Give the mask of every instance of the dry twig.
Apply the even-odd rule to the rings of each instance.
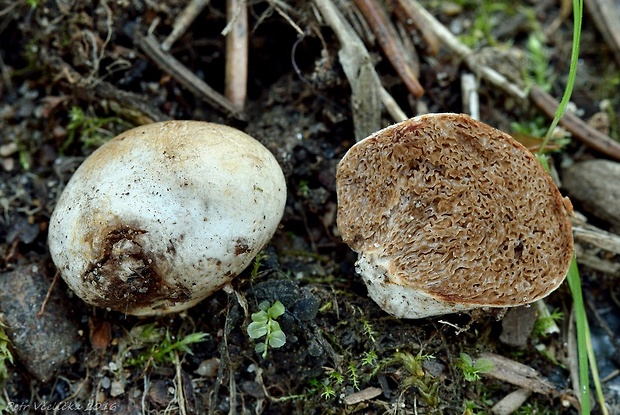
[[[520,388],[512,392],[507,395],[499,401],[491,408],[491,412],[495,415],[509,415],[514,413],[518,409],[522,406],[532,393],[533,392],[525,388]]]
[[[464,73],[461,77],[461,89],[462,95],[463,107],[475,120],[480,120],[479,98],[477,89],[478,87],[477,81],[474,75],[470,73]]]
[[[170,51],[171,47],[178,38],[184,34],[187,29],[201,12],[209,2],[209,0],[191,0],[180,14],[176,18],[173,24],[173,29],[166,39],[162,42],[161,47],[166,52]]]
[[[568,130],[578,139],[593,149],[617,160],[620,160],[620,144],[604,134],[593,128],[573,113],[566,112],[560,120],[559,124]],[[531,88],[529,95],[532,101],[549,117],[553,118],[559,104],[554,98],[539,87],[535,85]]]
[[[248,58],[248,18],[247,5],[245,0],[227,0],[227,8],[228,24],[222,33],[226,35],[226,54],[225,77],[225,95],[238,110],[242,111],[244,107],[247,94]]]
[[[491,353],[482,353],[481,357],[488,359],[493,363],[493,369],[485,375],[539,393],[552,396],[556,395],[557,391],[554,385],[542,376],[534,369],[528,366],[503,356]]]
[[[573,225],[573,233],[576,241],[590,244],[606,251],[620,255],[620,236],[614,234],[595,227],[591,225],[584,224],[582,225]]]
[[[174,362],[176,373],[175,372],[176,390],[176,396],[177,402],[179,406],[179,410],[181,415],[185,415],[187,414],[185,398],[183,385],[183,381],[182,370],[180,360],[178,355],[178,351],[174,350]]]
[[[55,274],[51,284],[46,294],[44,301],[43,301],[39,310],[36,315],[37,317],[41,317],[44,313],[45,312],[45,308],[51,296],[51,294],[59,277],[60,273],[57,271]]]
[[[387,0],[386,3],[389,7],[393,9],[397,17],[406,27],[413,26],[420,32],[424,45],[427,54],[434,56],[438,54],[440,45],[439,40],[433,31],[429,27],[426,21],[417,13],[411,10],[411,6],[408,0]]]
[[[45,60],[55,73],[57,78],[61,79],[65,79],[74,87],[80,89],[88,96],[91,101],[107,101],[107,105],[115,112],[122,115],[123,118],[128,119],[135,124],[140,125],[170,119],[166,115],[161,112],[157,107],[140,95],[119,89],[112,84],[104,81],[100,81],[93,86],[66,62],[57,56],[46,56]]]
[[[234,104],[221,94],[213,89],[189,70],[184,65],[171,55],[162,50],[157,40],[150,34],[146,35],[136,32],[134,35],[134,41],[143,52],[147,55],[164,71],[169,74],[188,89],[189,91],[203,99],[207,103],[221,110],[238,119],[245,119],[243,112],[239,111]]]
[[[396,71],[412,95],[419,97],[424,94],[424,90],[420,84],[408,62],[406,60],[402,51],[404,48],[395,29],[391,24],[385,11],[374,0],[354,0],[354,2],[368,23],[377,39],[380,46]]]

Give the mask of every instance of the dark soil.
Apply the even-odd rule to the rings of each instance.
[[[579,404],[570,379],[575,357],[569,349],[572,298],[567,283],[546,299],[549,308],[563,314],[558,332],[546,335],[532,328],[536,315],[532,306],[502,320],[502,313],[485,312],[401,321],[386,314],[370,299],[354,267],[356,256],[340,239],[336,226],[335,168],[340,159],[354,142],[351,90],[338,59],[339,43],[332,30],[317,20],[318,12],[307,2],[282,3],[267,1],[250,1],[249,68],[248,98],[244,117],[234,117],[200,99],[147,57],[135,42],[135,32],[145,34],[151,25],[158,40],[165,39],[185,1],[47,1],[29,2],[0,1],[0,290],[0,308],[15,359],[0,387],[0,406],[10,413],[60,413],[177,414],[327,414],[332,413],[395,414],[434,413],[457,414],[485,413],[518,386],[483,373],[478,380],[466,380],[462,352],[477,360],[484,352],[500,355],[535,369],[538,377],[552,383],[552,392],[532,394],[518,413],[578,413]],[[228,124],[247,132],[268,147],[280,162],[288,182],[288,200],[282,223],[256,270],[251,266],[233,282],[234,293],[221,291],[183,314],[143,319],[89,306],[72,294],[57,274],[47,250],[47,225],[58,196],[74,170],[99,144],[132,126],[166,119],[194,119]],[[421,54],[419,78],[426,92],[422,99],[413,99],[376,44],[367,42],[383,84],[409,116],[425,112],[464,112],[459,77],[468,69],[445,49],[436,56]],[[620,413],[618,274],[581,266],[586,298],[599,312],[591,320],[604,387],[610,413]],[[223,1],[212,1],[170,51],[182,64],[216,90],[224,91],[226,6]],[[612,115],[620,110],[619,73],[601,37],[585,16],[581,68],[573,99],[585,120],[599,111],[599,104],[605,99]],[[498,44],[481,35],[476,49],[507,44],[524,55],[529,33],[547,27],[560,17],[560,6],[550,1],[536,7],[528,1],[513,11],[511,6],[488,8],[489,34]],[[549,125],[535,107],[517,102],[482,82],[480,88],[481,120],[505,131],[515,131],[510,123]],[[283,347],[269,350],[263,359],[245,330],[259,303],[281,301],[287,311],[278,320],[288,339]],[[547,74],[551,95],[562,96],[569,61],[572,22],[568,17],[543,42],[551,66]],[[443,6],[427,4],[432,13],[451,29],[473,34],[484,2],[466,1]],[[552,156],[557,165],[575,159],[601,157],[574,140]],[[160,351],[194,333],[205,333],[203,340],[166,353]],[[508,60],[503,71],[520,80],[528,65]],[[617,269],[618,257],[599,251],[599,259]],[[619,121],[612,116],[608,132],[618,133]],[[607,230],[608,224],[591,216],[592,222]],[[412,39],[424,52],[420,36]],[[385,112],[382,125],[393,122]],[[301,37],[291,22],[305,31]],[[49,289],[52,295],[42,310]]]

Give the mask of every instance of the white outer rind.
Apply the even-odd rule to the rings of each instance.
[[[142,126],[124,133],[99,148],[79,167],[61,195],[50,221],[49,244],[52,259],[70,288],[87,303],[137,315],[160,314],[179,311],[190,307],[220,288],[241,272],[272,237],[282,216],[286,199],[286,185],[282,171],[274,157],[262,144],[238,130],[217,124],[187,121],[171,121]],[[147,264],[158,276],[166,289],[158,293],[152,277],[136,285],[137,292],[152,290],[153,303],[132,305],[131,283],[140,278],[141,271]],[[120,229],[131,237],[110,243],[110,233]],[[103,271],[112,263],[101,259],[107,256],[119,262],[111,276]],[[116,296],[123,299],[112,305],[110,298]],[[134,255],[140,249],[140,260]],[[128,292],[117,293],[125,288]]]
[[[390,280],[388,269],[390,268],[389,260],[383,259],[372,253],[360,253],[356,264],[356,270],[366,284],[369,296],[386,312],[398,318],[416,319],[433,316],[460,312],[486,306],[480,305],[459,304],[438,299],[423,291],[407,285],[402,285]]]

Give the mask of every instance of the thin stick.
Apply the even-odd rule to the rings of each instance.
[[[419,97],[424,94],[424,89],[420,84],[409,64],[404,58],[402,51],[403,47],[399,39],[396,31],[389,21],[385,11],[378,6],[373,0],[354,0],[354,2],[368,23],[376,37],[380,46],[388,58],[392,65],[403,81],[412,95]]]
[[[119,89],[110,83],[105,81],[101,81],[94,86],[85,90],[91,100],[103,99],[107,100],[112,110],[116,112],[122,112],[123,116],[140,125],[170,119],[164,114],[151,102],[146,99],[143,95]],[[65,79],[73,85],[83,86],[82,80],[80,74],[70,65],[58,56],[45,56],[46,63],[50,65],[56,76]]]
[[[183,389],[183,385],[181,365],[177,350],[174,350],[174,361],[176,372],[176,378],[177,400],[179,405],[180,415],[187,415],[184,392]]]
[[[575,240],[585,243],[588,243],[600,249],[602,249],[615,254],[620,254],[620,236],[595,227],[591,225],[583,224],[585,225],[577,225],[573,224],[573,232]]]
[[[399,106],[396,101],[383,86],[379,91],[382,102],[388,112],[392,118],[393,121],[398,122],[404,121],[409,118],[403,110]]]
[[[463,105],[464,110],[468,112],[471,117],[477,120],[480,120],[479,96],[477,89],[478,88],[477,81],[474,75],[470,73],[464,73],[461,77],[461,85]]]
[[[248,20],[247,5],[245,0],[227,0],[227,14],[229,22],[224,32],[226,33],[225,95],[238,110],[243,110],[247,94],[248,60]]]
[[[56,283],[60,274],[58,270],[55,274],[51,284],[46,294],[46,296],[39,310],[36,315],[37,317],[41,317],[43,314],[45,310],[46,305],[48,302],[50,298]]]
[[[428,26],[427,22],[416,13],[410,9],[410,4],[405,0],[387,0],[386,3],[388,7],[393,8],[397,17],[406,27],[413,26],[420,32],[427,54],[434,56],[438,54],[440,45],[439,40],[433,31]]]
[[[209,0],[191,0],[185,8],[176,18],[173,24],[173,28],[171,32],[161,45],[162,50],[168,52],[179,37],[182,36],[200,13],[209,2]]]
[[[164,71],[169,74],[180,83],[186,87],[190,92],[200,97],[207,103],[221,110],[238,119],[245,120],[245,114],[237,109],[235,105],[224,96],[213,89],[190,71],[181,63],[172,56],[161,49],[157,40],[151,35],[144,36],[137,31],[134,36],[134,41],[143,51],[148,56]]]
[[[617,160],[620,160],[620,144],[606,135],[593,128],[573,113],[566,112],[559,121],[559,124],[568,130],[578,139],[593,149]],[[550,118],[554,117],[559,104],[553,97],[537,86],[533,86],[530,91],[529,95],[531,100]]]

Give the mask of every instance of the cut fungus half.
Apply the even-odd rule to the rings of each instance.
[[[87,303],[135,315],[154,315],[180,311],[189,308],[228,283],[244,269],[273,236],[283,214],[286,198],[286,186],[283,173],[274,156],[259,142],[241,131],[223,125],[193,121],[167,121],[138,127],[123,133],[97,149],[77,170],[65,188],[50,219],[48,243],[53,261],[70,288]]]
[[[340,162],[337,169],[338,227],[344,241],[359,254],[356,269],[366,283],[370,296],[387,312],[400,318],[420,318],[486,307],[509,307],[527,304],[546,296],[558,287],[565,277],[572,257],[573,245],[569,212],[559,191],[544,168],[528,150],[506,134],[466,115],[454,114],[431,114],[414,118],[386,128],[355,144]]]

